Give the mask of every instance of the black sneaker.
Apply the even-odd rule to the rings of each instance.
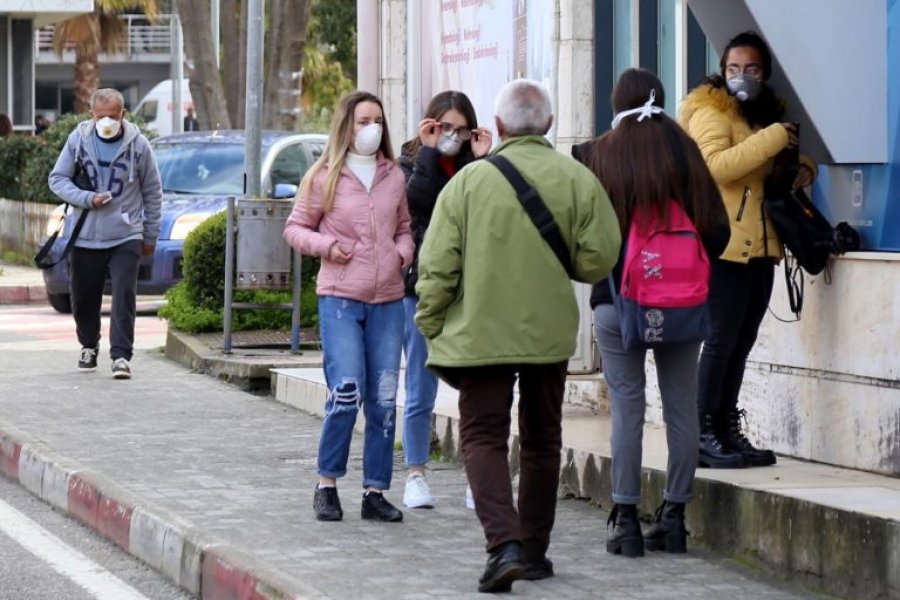
[[[379,492],[368,491],[363,494],[361,513],[361,518],[367,520],[377,520],[387,522],[400,522],[403,518],[402,512],[395,507],[383,497],[383,494]]]
[[[114,379],[131,379],[131,373],[130,364],[128,360],[124,358],[116,358],[112,364],[112,371]]]
[[[313,507],[318,521],[342,521],[343,513],[336,487],[331,487],[321,488],[317,486],[315,490]]]
[[[77,369],[80,372],[94,372],[97,368],[97,363],[98,349],[94,348],[82,347],[81,354],[78,364]]]

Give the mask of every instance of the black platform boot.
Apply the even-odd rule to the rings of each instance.
[[[613,531],[606,543],[607,552],[614,554],[621,554],[627,557],[639,557],[644,555],[644,541],[638,520],[637,509],[635,505],[623,504],[615,504],[607,523],[608,527],[614,525]]]
[[[738,452],[742,455],[747,466],[768,466],[776,464],[776,456],[772,450],[755,448],[742,432],[742,420],[746,421],[746,413],[743,409],[739,410],[735,408],[728,413],[728,421],[727,438],[724,440],[727,447],[732,450]]]
[[[665,551],[671,553],[686,553],[686,541],[688,534],[684,522],[684,504],[664,501],[655,512],[655,522],[644,535],[645,549],[652,551]]]
[[[742,468],[746,466],[743,455],[726,447],[723,441],[725,439],[724,432],[717,430],[716,423],[712,414],[707,413],[700,416],[700,427],[699,456],[698,461],[699,467],[718,468]]]

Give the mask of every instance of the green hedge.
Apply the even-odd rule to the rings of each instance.
[[[78,123],[91,117],[86,114],[68,114],[60,117],[52,126],[36,137],[18,135],[0,139],[0,197],[16,200],[25,200],[38,203],[59,204],[60,200],[48,187],[47,180],[68,137]],[[143,120],[133,119],[148,138],[154,135],[143,127]]]
[[[192,333],[223,330],[225,267],[224,263],[225,249],[226,213],[222,212],[208,219],[196,227],[186,238],[183,251],[184,277],[181,282],[166,292],[167,304],[158,311],[175,328]],[[233,315],[233,330],[286,329],[291,327],[291,310],[234,310]],[[307,327],[317,325],[317,300],[314,281],[318,266],[318,260],[303,256],[302,267],[301,325]],[[255,290],[234,290],[234,302],[267,303],[291,303],[291,291],[279,292]]]

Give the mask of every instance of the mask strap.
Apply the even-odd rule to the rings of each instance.
[[[651,89],[648,100],[640,107],[630,109],[617,113],[611,123],[611,126],[614,130],[625,117],[637,114],[639,115],[638,120],[639,122],[647,118],[664,112],[664,109],[654,104],[656,96],[655,89]]]

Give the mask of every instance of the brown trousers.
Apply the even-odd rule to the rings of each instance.
[[[513,540],[522,542],[526,560],[535,560],[545,555],[550,542],[550,535],[554,524],[561,455],[561,417],[567,362],[551,364],[521,364],[447,369],[459,383],[460,436],[461,450],[476,506],[476,513],[484,529],[488,553],[499,545]],[[520,465],[518,511],[514,508],[508,456],[513,388],[517,373],[519,378],[519,393],[518,416],[520,447]]]

